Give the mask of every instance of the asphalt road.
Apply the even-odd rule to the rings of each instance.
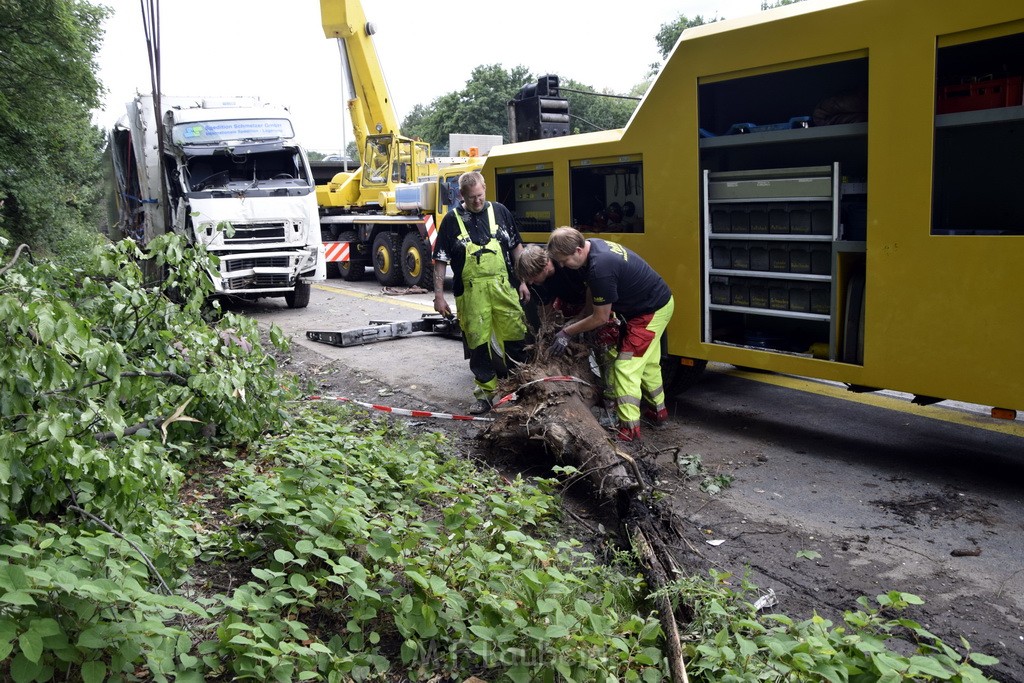
[[[681,517],[691,526],[697,550],[709,564],[740,574],[746,572],[759,587],[775,589],[782,610],[842,612],[859,596],[897,589],[923,596],[927,605],[915,617],[955,646],[960,635],[1004,662],[990,673],[1003,681],[1024,681],[1024,421],[1006,421],[990,418],[986,407],[944,403],[920,408],[898,394],[852,394],[839,385],[712,364],[697,386],[670,403],[672,418],[666,428],[645,430],[644,452],[662,468]],[[396,407],[464,414],[471,404],[472,379],[459,342],[426,334],[345,349],[306,340],[306,330],[342,331],[367,326],[371,320],[412,320],[432,311],[431,293],[386,295],[375,281],[354,283],[332,280],[315,288],[308,309],[289,311],[282,300],[268,300],[243,308],[263,325],[278,324],[307,354],[296,354],[299,363],[342,364],[376,387],[376,403],[396,402]],[[732,477],[732,483],[714,497],[701,493],[693,482],[672,481],[676,454],[699,454],[708,474]],[[818,558],[798,557],[800,551],[814,551]]]

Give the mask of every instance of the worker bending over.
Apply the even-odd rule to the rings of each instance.
[[[625,321],[609,380],[616,403],[619,440],[630,441],[640,438],[641,399],[647,401],[643,416],[655,423],[664,422],[668,418],[660,364],[660,340],[675,308],[672,293],[663,278],[634,252],[614,242],[596,238],[587,239],[573,227],[559,227],[551,234],[547,246],[551,257],[562,266],[583,271],[589,290],[592,309],[588,316],[572,322],[559,331],[551,347],[552,354],[561,355],[568,346],[570,337],[604,326],[615,312]]]
[[[531,291],[530,301],[536,303],[535,308],[553,311],[563,317],[554,319],[560,324],[565,320],[588,316],[591,308],[584,271],[563,267],[551,258],[547,248],[534,244],[526,245],[516,263],[516,273],[520,281],[527,284]],[[597,364],[604,384],[604,410],[613,411],[616,403],[610,380],[610,369],[617,353],[621,328],[618,317],[613,315],[606,324],[588,333],[586,341],[594,346]],[[539,311],[535,321],[530,318],[530,307],[526,307],[528,320],[539,327],[540,319]],[[544,319],[553,318],[549,313]]]
[[[534,302],[540,307],[548,307],[552,310],[560,312],[566,318],[571,318],[577,315],[584,309],[587,287],[581,271],[564,268],[551,259],[546,247],[535,244],[525,245],[515,265],[516,274],[519,280],[530,288],[531,294],[530,300]]]
[[[505,368],[523,362],[526,330],[523,312],[514,284],[513,263],[524,248],[513,215],[503,204],[485,201],[486,188],[482,174],[473,170],[460,176],[458,182],[463,204],[446,214],[440,225],[434,252],[434,310],[446,317],[453,315],[444,295],[445,266],[451,265],[453,275],[453,289],[459,321],[469,353],[470,366],[475,382],[474,394],[476,401],[469,412],[477,416],[490,410],[497,387],[498,378],[491,352],[492,334],[501,347]],[[528,300],[528,290],[525,284],[519,285],[521,296]]]

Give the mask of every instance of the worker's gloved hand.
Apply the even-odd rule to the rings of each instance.
[[[618,319],[613,317],[606,323],[594,332],[594,338],[597,345],[605,347],[617,346],[620,339],[620,329]]]
[[[549,349],[549,353],[554,357],[561,357],[566,351],[570,341],[570,335],[563,330],[560,330],[556,335]]]

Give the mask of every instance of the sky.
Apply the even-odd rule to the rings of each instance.
[[[662,24],[675,20],[680,14],[731,19],[760,12],[761,0],[637,0],[627,3],[604,0],[519,0],[514,3],[486,0],[440,4],[415,0],[362,0],[367,19],[376,25],[375,46],[400,122],[416,104],[427,105],[442,94],[463,89],[475,66],[498,64],[508,70],[520,65],[537,75],[549,73],[622,94],[644,79],[652,63],[661,61],[654,38]],[[297,134],[307,149],[328,153],[340,151],[353,134],[343,111],[341,63],[336,41],[323,36],[318,0],[166,0],[160,4],[161,87],[165,95],[204,96],[254,96],[290,107]],[[94,111],[94,123],[108,129],[125,111],[124,105],[138,92],[151,92],[146,43],[139,0],[93,0],[112,8],[102,49],[98,55],[99,76],[107,92],[102,110]]]

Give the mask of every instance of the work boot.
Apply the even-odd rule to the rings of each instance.
[[[486,399],[478,399],[469,410],[470,415],[482,415],[487,413],[491,410],[492,404]]]
[[[657,410],[651,407],[645,407],[642,412],[643,418],[653,424],[658,425],[664,423],[668,420],[668,413],[666,408],[662,408]]]
[[[627,442],[640,441],[641,439],[640,427],[638,426],[631,427],[625,426],[620,426],[616,435],[617,441]]]

